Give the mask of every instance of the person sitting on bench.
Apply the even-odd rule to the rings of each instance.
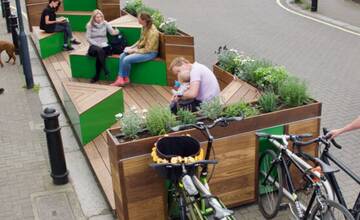
[[[123,86],[126,84],[130,83],[129,77],[131,66],[131,64],[143,62],[151,60],[157,57],[158,53],[159,43],[159,32],[153,23],[151,16],[148,13],[142,12],[138,14],[138,22],[143,26],[143,30],[141,34],[140,40],[130,47],[126,47],[124,51],[120,56],[120,60],[119,75],[114,83],[110,84],[113,86]]]
[[[105,60],[107,56],[111,54],[111,48],[109,44],[108,45],[107,33],[112,34],[110,35],[115,35],[119,34],[119,30],[113,28],[108,22],[104,20],[104,15],[100,10],[96,9],[93,13],[91,19],[87,25],[87,30],[86,35],[87,39],[90,44],[88,51],[88,55],[91,56],[96,57],[96,72],[95,76],[91,79],[91,83],[98,82],[101,70],[102,69],[104,70],[105,76],[109,76],[109,71],[105,65]]]
[[[73,38],[71,28],[66,18],[56,18],[56,12],[59,8],[61,4],[61,0],[49,0],[48,6],[43,11],[41,15],[40,25],[40,29],[44,30],[46,33],[63,32],[64,32],[64,43],[63,48],[66,52],[67,51],[75,49],[70,45],[73,44],[81,44],[77,40]]]

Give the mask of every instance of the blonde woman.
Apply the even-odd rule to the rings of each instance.
[[[150,15],[143,12],[138,14],[138,22],[143,26],[143,30],[141,35],[140,40],[130,47],[126,47],[123,53],[121,54],[120,59],[119,75],[116,81],[110,85],[117,86],[123,86],[126,84],[130,83],[129,78],[130,71],[131,67],[131,64],[143,62],[151,60],[157,57],[158,53],[159,41],[159,32],[153,23]]]
[[[107,34],[115,35],[119,34],[119,30],[113,28],[108,22],[104,20],[104,15],[100,10],[96,9],[93,13],[92,17],[87,25],[87,29],[86,36],[90,46],[88,50],[88,55],[96,58],[96,72],[95,76],[91,79],[91,83],[96,83],[99,79],[100,73],[103,68],[106,77],[109,75],[109,72],[105,65],[105,60],[107,56],[111,54],[111,48],[108,43]]]

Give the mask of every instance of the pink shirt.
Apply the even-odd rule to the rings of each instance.
[[[200,101],[208,101],[217,96],[220,94],[220,88],[217,80],[213,72],[208,68],[204,65],[196,62],[192,64],[192,68],[190,72],[190,84],[193,82],[198,81],[200,82],[200,86],[198,95],[197,95],[196,99]]]

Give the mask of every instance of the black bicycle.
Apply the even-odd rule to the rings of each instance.
[[[297,147],[302,156],[307,158],[312,159],[312,156],[305,153],[301,152],[301,147],[309,145],[315,143],[323,144],[324,146],[321,154],[320,159],[327,164],[330,165],[330,162],[333,162],[335,164],[359,185],[359,190],[360,188],[360,177],[357,175],[348,167],[341,161],[334,156],[334,155],[330,153],[330,149],[332,145],[339,149],[342,149],[342,146],[337,143],[334,139],[330,140],[327,136],[329,130],[323,127],[323,135],[311,140],[305,142],[303,141],[295,141],[293,145]],[[349,210],[356,220],[360,220],[360,191],[355,202],[352,208],[348,208],[342,192],[337,179],[334,173],[327,173],[326,176],[340,204]]]
[[[260,157],[259,164],[259,176],[258,203],[260,211],[267,219],[275,217],[279,211],[282,198],[285,195],[290,201],[289,206],[295,218],[301,220],[313,219],[336,220],[345,219],[352,220],[354,219],[349,211],[340,204],[329,199],[329,195],[332,190],[324,175],[326,173],[330,174],[337,171],[319,159],[314,158],[319,167],[313,167],[297,155],[288,149],[288,141],[290,140],[294,142],[310,136],[308,135],[274,135],[263,133],[257,133],[257,137],[266,139],[277,148],[277,152],[268,148]],[[305,179],[312,194],[311,199],[304,205],[299,198],[299,192],[295,188],[289,168],[290,164],[294,164],[297,169],[303,174]]]

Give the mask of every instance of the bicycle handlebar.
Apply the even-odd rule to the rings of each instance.
[[[341,149],[342,149],[342,146],[338,144],[335,140],[336,139],[331,139],[330,141],[336,148]],[[328,129],[324,127],[323,130],[324,135],[327,140],[330,138],[328,134],[329,132],[329,130]]]
[[[243,120],[243,116],[238,116],[240,117],[221,117],[215,120],[214,121],[213,123],[209,125],[205,125],[204,122],[198,122],[195,124],[191,124],[179,125],[171,128],[172,131],[177,131],[192,127],[197,129],[200,130],[204,130],[206,126],[209,130],[210,129],[216,126],[217,124],[222,123],[226,124],[227,123],[233,121],[239,121]]]
[[[329,134],[328,136],[329,130],[327,128],[323,128],[323,133],[325,134],[314,139],[307,141],[300,141],[298,140],[294,141],[294,145],[298,147],[306,146],[315,143],[320,143],[320,142],[325,144],[329,144],[329,141],[337,148],[340,149],[342,149],[342,146],[337,143],[334,139],[329,140],[330,137]]]
[[[192,163],[188,163],[186,164],[182,163],[178,164],[168,163],[163,163],[159,164],[155,163],[150,164],[150,167],[154,168],[154,169],[163,167],[170,168],[177,167],[188,166],[198,166],[203,165],[216,164],[219,162],[216,160],[202,160]]]
[[[274,135],[266,133],[258,132],[255,134],[259,137],[268,138],[266,139],[271,139],[282,140],[285,136],[286,140],[290,140],[294,142],[295,142],[300,139],[311,137],[312,137],[312,135],[307,133],[303,134],[289,135]]]

